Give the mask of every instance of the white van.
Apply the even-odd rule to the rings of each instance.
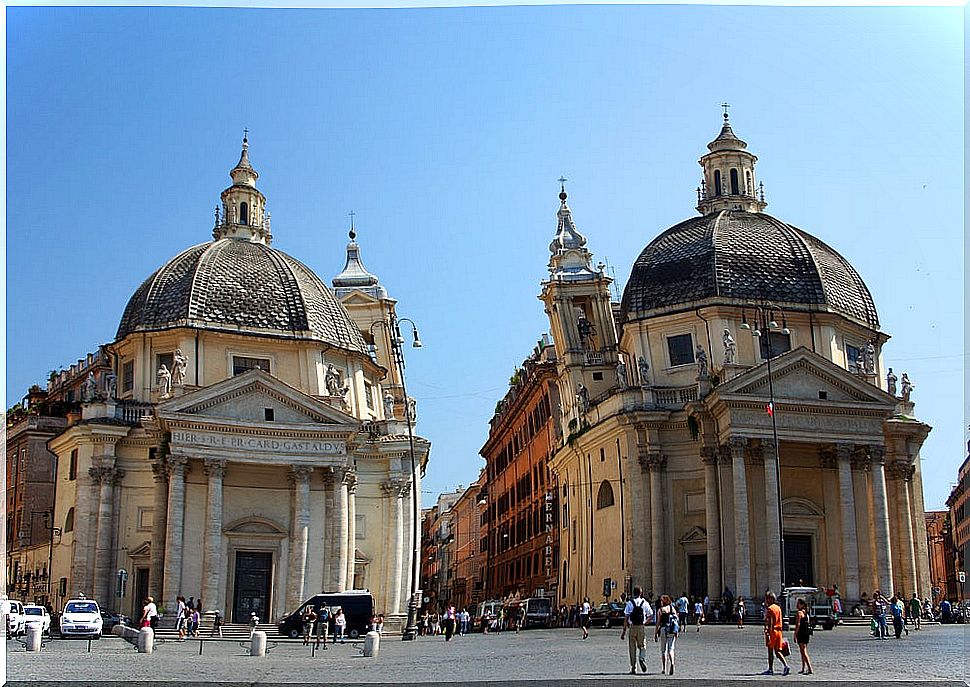
[[[6,628],[7,636],[13,636],[14,637],[23,635],[26,631],[23,604],[15,600],[2,600],[2,610],[6,617]]]

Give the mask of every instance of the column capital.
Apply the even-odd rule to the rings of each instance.
[[[167,469],[164,460],[160,459],[156,459],[151,462],[151,467],[153,479],[157,482],[167,481],[168,477]]]
[[[329,469],[329,475],[334,482],[339,485],[346,482],[347,478],[351,471],[347,466],[334,466]]]
[[[852,469],[860,471],[868,471],[870,468],[870,458],[865,447],[859,446],[855,446],[851,459],[851,463]]]
[[[730,450],[735,453],[742,452],[747,446],[749,441],[747,437],[736,435],[731,435],[726,443]]]
[[[848,461],[851,459],[855,446],[852,444],[845,442],[836,443],[834,448],[836,456],[839,462]]]
[[[660,453],[651,453],[647,455],[647,464],[650,470],[654,472],[660,472],[666,467],[667,461],[666,456]]]
[[[183,455],[170,455],[166,461],[166,468],[170,479],[175,476],[182,478],[184,478],[185,473],[188,469],[188,457]]]
[[[762,446],[755,445],[753,441],[748,441],[747,445],[745,446],[744,453],[748,462],[754,465],[764,465],[765,458],[769,456]],[[770,457],[773,458],[775,454],[771,453]]]
[[[384,493],[391,497],[400,498],[410,492],[410,482],[403,479],[390,479],[382,484],[382,489]]]
[[[702,463],[706,465],[717,465],[718,459],[718,452],[717,447],[711,446],[702,446],[700,450],[700,455]]]
[[[355,471],[352,471],[347,474],[346,480],[349,494],[355,494],[357,487],[357,475]]]
[[[818,453],[819,465],[821,469],[833,469],[837,467],[837,450],[835,445],[829,444],[824,444],[819,447]]]
[[[89,468],[88,472],[91,477],[93,482],[112,485],[119,483],[126,473],[118,468],[107,466],[101,466],[99,467],[93,467]]]
[[[884,445],[876,444],[868,445],[868,452],[872,463],[884,463],[885,459],[886,449]]]
[[[308,484],[313,470],[313,466],[296,465],[298,466],[292,466],[288,474],[288,481],[292,484]]]
[[[770,437],[766,438],[762,438],[760,441],[762,458],[765,460],[769,459],[774,459],[776,456],[776,443],[774,437]]]
[[[226,460],[222,459],[205,459],[203,462],[203,469],[206,475],[212,479],[221,479],[224,477],[226,466]]]
[[[886,465],[886,472],[889,479],[901,481],[911,481],[915,472],[915,467],[910,464],[902,462],[893,462]]]

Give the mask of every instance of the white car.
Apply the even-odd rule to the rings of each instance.
[[[49,634],[50,630],[51,618],[45,607],[37,605],[24,605],[24,618],[26,627],[33,625],[39,624],[43,633]]]
[[[100,609],[96,601],[90,599],[81,598],[77,599],[71,599],[67,601],[60,619],[60,633],[62,638],[75,637],[88,637],[96,639],[101,638],[103,622]]]
[[[19,636],[25,633],[25,629],[24,608],[21,602],[14,600],[3,600],[2,605],[2,611],[6,616],[6,631],[8,636]]]

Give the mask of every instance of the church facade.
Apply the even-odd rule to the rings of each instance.
[[[557,351],[563,441],[550,462],[559,491],[561,557],[557,579],[562,602],[600,599],[610,579],[621,589],[637,584],[657,594],[757,597],[785,585],[837,586],[848,605],[875,591],[930,595],[919,450],[931,427],[915,418],[911,380],[887,367],[882,349],[890,337],[881,330],[873,298],[856,270],[836,251],[808,233],[765,213],[764,193],[755,176],[756,158],[735,134],[725,114],[723,128],[700,160],[704,178],[697,192],[697,216],[673,226],[649,243],[635,262],[621,303],[611,303],[608,276],[593,261],[561,190],[557,230],[541,295]]]
[[[53,575],[67,597],[83,593],[111,609],[138,616],[145,595],[172,609],[178,595],[199,597],[208,610],[220,610],[229,622],[247,622],[252,612],[271,623],[314,593],[368,588],[391,624],[406,612],[412,571],[418,563],[412,513],[420,510],[420,484],[431,446],[420,436],[408,443],[409,421],[415,420],[414,405],[405,396],[390,337],[398,337],[394,300],[362,264],[353,228],[345,267],[328,288],[305,264],[272,247],[270,219],[244,139],[242,153],[216,211],[212,240],[184,250],[152,274],[131,297],[109,350],[113,367],[85,384],[81,416],[48,444],[59,460],[55,520],[64,532],[53,553]]]

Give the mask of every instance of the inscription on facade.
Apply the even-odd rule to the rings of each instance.
[[[187,444],[217,448],[265,451],[279,453],[287,453],[341,455],[346,452],[346,443],[342,441],[292,439],[250,436],[244,436],[196,431],[176,430],[171,433],[174,444]]]

